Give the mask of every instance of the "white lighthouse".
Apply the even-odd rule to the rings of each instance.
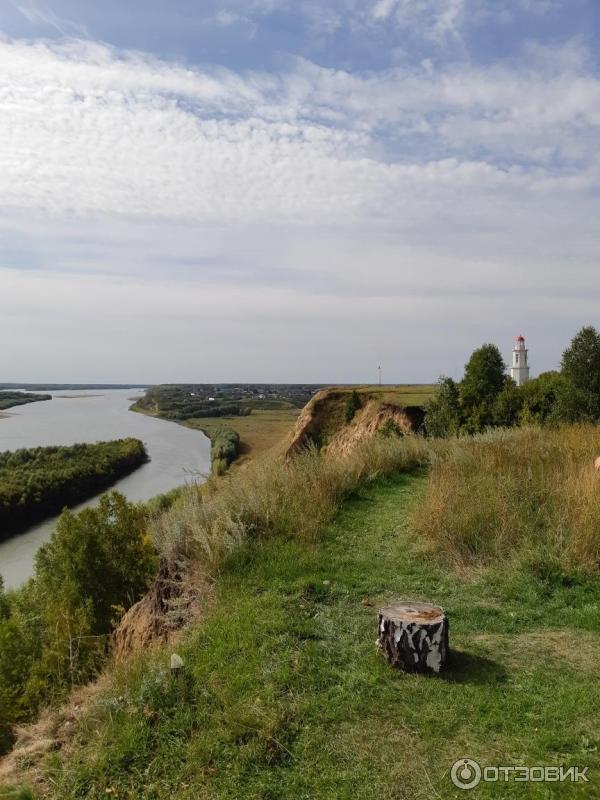
[[[520,334],[516,339],[513,351],[513,357],[512,362],[511,375],[517,386],[521,386],[529,380],[528,350],[525,345],[525,338]]]

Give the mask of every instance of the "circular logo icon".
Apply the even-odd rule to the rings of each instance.
[[[482,772],[480,765],[474,760],[467,758],[461,758],[454,763],[451,769],[451,779],[454,785],[461,789],[471,789],[477,786],[481,780]]]

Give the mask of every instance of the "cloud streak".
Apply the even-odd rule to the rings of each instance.
[[[74,36],[85,37],[89,36],[86,26],[80,23],[60,17],[44,2],[37,2],[34,0],[10,0],[16,9],[30,22],[35,24],[40,23],[53,29],[65,37]]]

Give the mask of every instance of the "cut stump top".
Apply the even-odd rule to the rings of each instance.
[[[443,622],[446,617],[444,610],[441,607],[429,604],[399,601],[389,606],[380,609],[379,614],[383,617],[391,621],[399,623],[405,623],[410,622],[418,624],[434,624]]]

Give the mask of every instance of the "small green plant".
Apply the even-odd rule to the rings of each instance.
[[[32,790],[27,787],[20,787],[3,790],[0,796],[3,800],[35,800],[35,796]]]
[[[399,425],[394,419],[388,419],[384,423],[379,430],[379,434],[385,438],[400,438],[404,436],[404,432]]]
[[[346,423],[350,423],[353,419],[356,413],[361,407],[361,402],[359,394],[356,390],[352,390],[346,399],[345,408],[345,419]]]

